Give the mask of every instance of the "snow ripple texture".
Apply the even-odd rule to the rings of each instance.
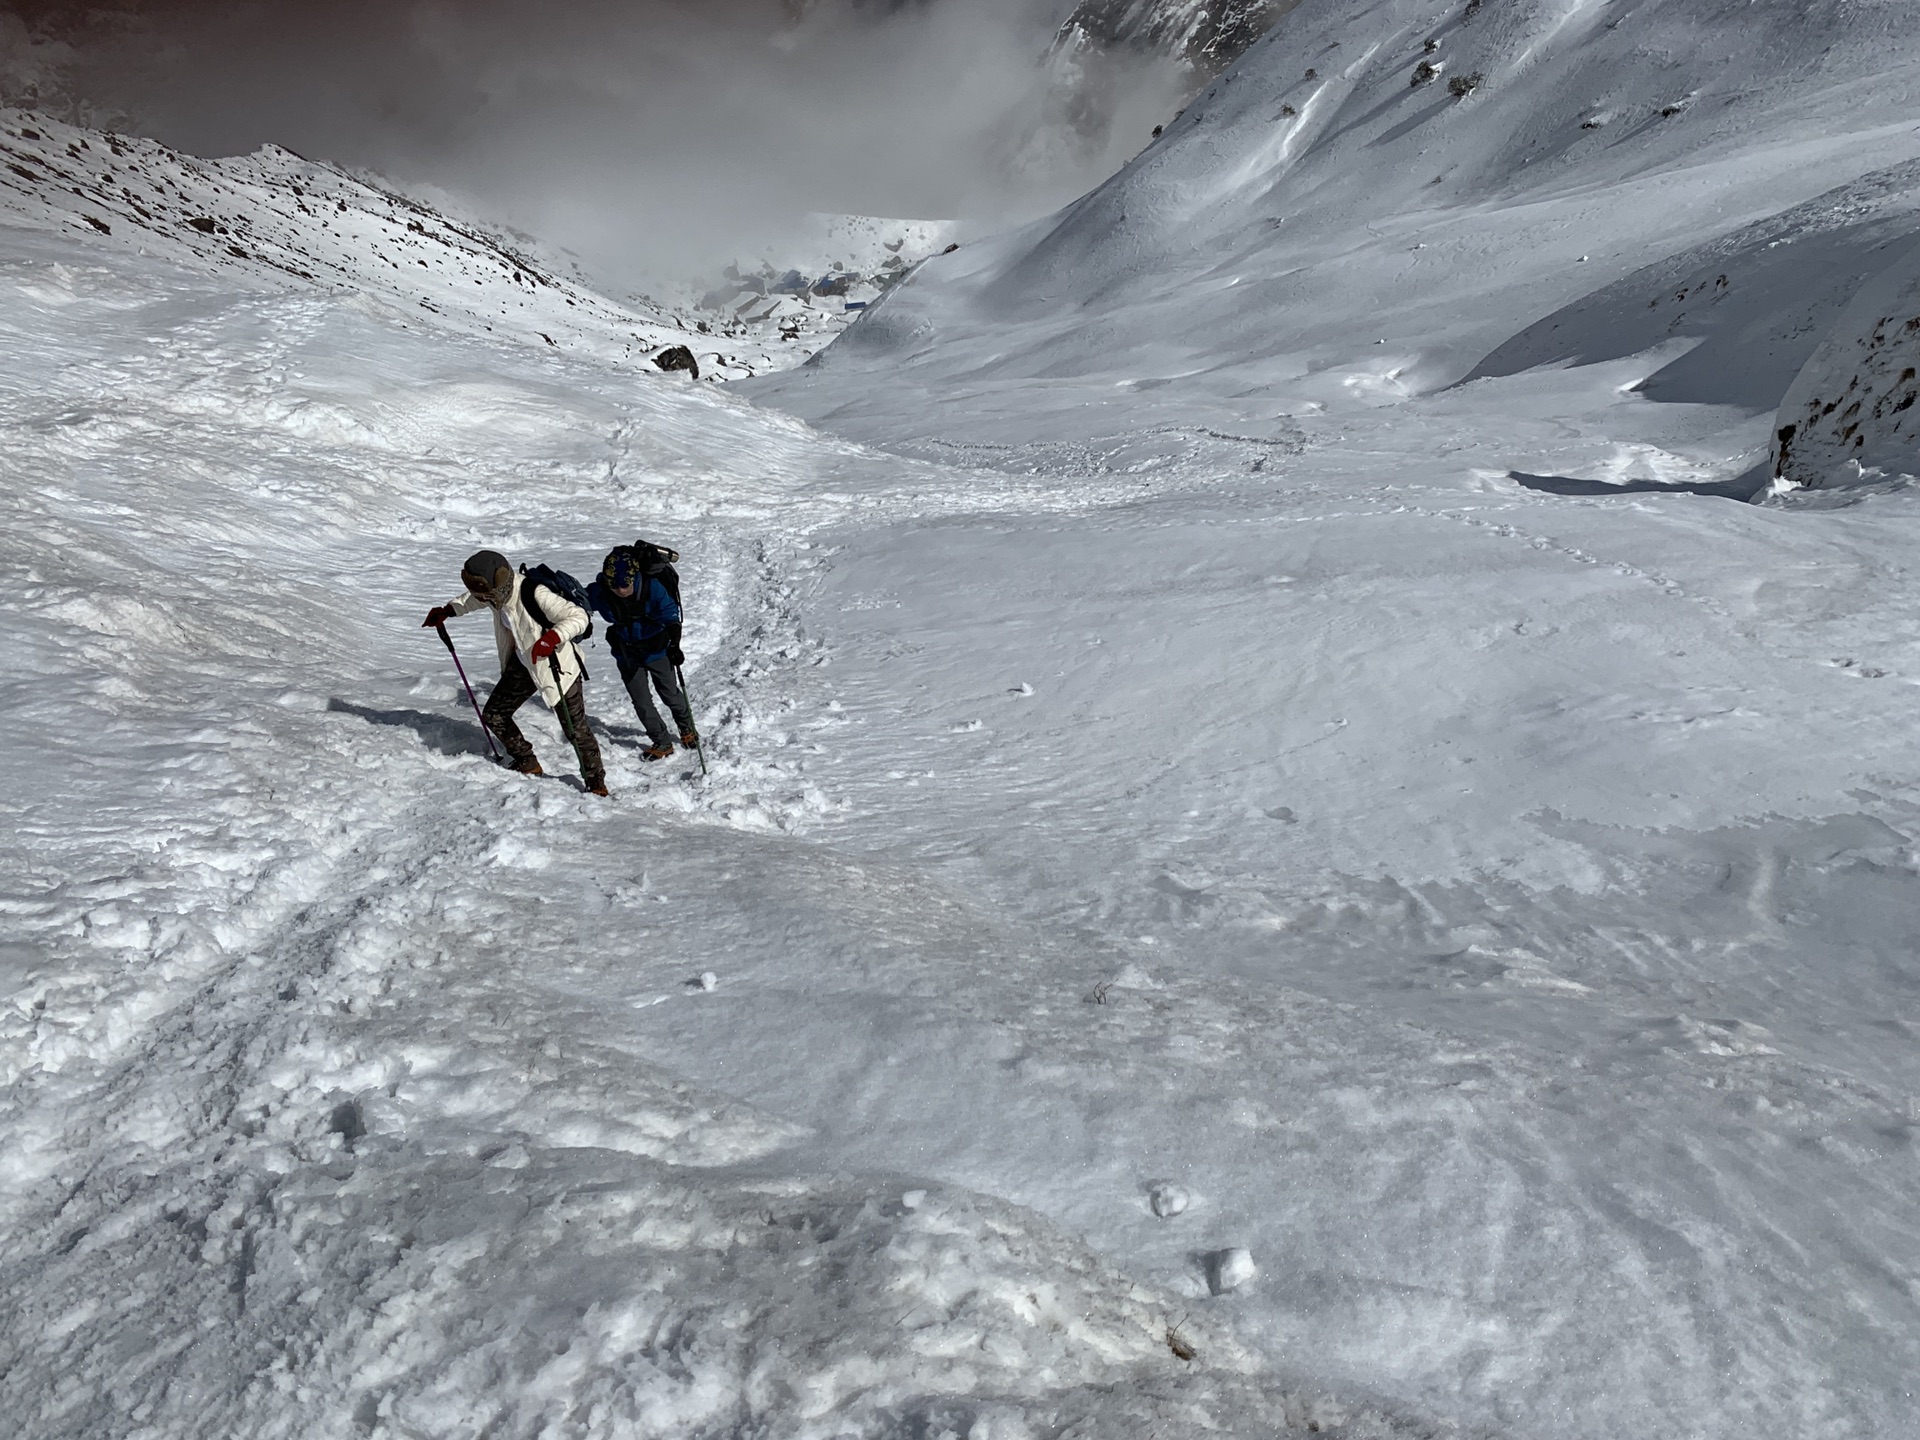
[[[1274,1381],[1243,1341],[1173,1288],[1130,1276],[1041,1212],[942,1180],[846,1166],[809,1124],[670,1069],[643,1028],[728,1002],[750,953],[823,955],[873,928],[799,836],[840,822],[846,804],[813,778],[791,713],[824,655],[797,608],[809,532],[845,516],[978,507],[963,476],[869,456],[712,394],[448,330],[427,333],[357,301],[12,229],[0,261],[0,318],[8,333],[4,574],[15,668],[3,724],[21,763],[6,791],[0,1196],[0,1398],[19,1436],[794,1435],[1049,1434],[1352,1422],[1364,1434],[1417,1433],[1385,1409]],[[688,553],[690,678],[715,772],[638,761],[641,737],[598,651],[591,699],[617,799],[608,807],[563,778],[515,780],[491,768],[444,653],[417,621],[482,542],[589,573],[603,547],[644,530]],[[452,627],[482,688],[494,664],[485,626]],[[527,720],[552,767],[565,750],[549,719]],[[1009,487],[1013,512],[1077,502]]]

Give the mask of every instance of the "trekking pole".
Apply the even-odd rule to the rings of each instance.
[[[559,703],[556,707],[562,723],[562,729],[569,743],[578,751],[579,747],[576,738],[561,671],[557,661],[557,655],[549,654],[548,661],[554,677],[559,696]]]
[[[686,701],[690,715],[692,711],[691,700],[687,690],[686,684],[681,666],[675,665],[675,676],[680,688],[683,697]],[[704,740],[695,745],[696,754],[700,762],[703,778],[708,774],[708,767],[704,755]]]
[[[434,627],[452,656],[458,672],[486,737],[490,755],[497,763],[501,756],[491,731],[487,726],[482,712],[458,656],[453,642],[442,624]]]

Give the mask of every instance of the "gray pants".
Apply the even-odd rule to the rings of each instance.
[[[624,662],[621,666],[622,677],[637,715],[655,746],[670,745],[676,736],[661,716],[654,702],[651,689],[657,689],[682,734],[692,734],[695,729],[689,705],[669,659],[663,654],[650,661],[635,663],[630,670]]]

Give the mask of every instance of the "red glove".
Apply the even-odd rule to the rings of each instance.
[[[562,642],[556,631],[549,628],[540,636],[531,649],[531,657],[536,663],[547,659],[554,654]]]
[[[422,624],[422,628],[437,628],[444,625],[448,621],[456,617],[456,611],[450,606],[441,605],[430,610]]]

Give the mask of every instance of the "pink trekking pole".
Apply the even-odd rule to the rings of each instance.
[[[496,761],[502,758],[469,682],[454,645],[443,624],[434,627],[452,656],[458,672],[487,739],[490,755]]]

